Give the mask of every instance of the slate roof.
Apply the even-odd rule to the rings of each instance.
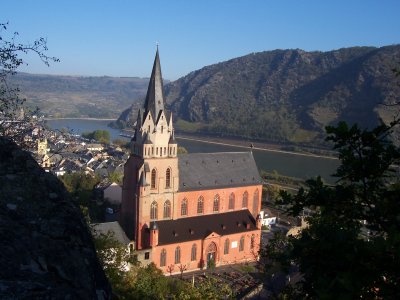
[[[117,221],[113,221],[115,222],[99,223],[95,223],[94,225],[93,223],[96,234],[102,233],[103,234],[108,234],[106,233],[111,232],[114,234],[114,238],[119,242],[125,245],[129,244],[130,240],[129,239],[120,225]]]
[[[164,245],[184,242],[204,239],[213,232],[223,236],[232,234],[241,233],[257,230],[256,222],[248,209],[224,213],[219,213],[195,217],[191,217],[174,220],[166,220],[156,221],[159,232],[158,245]],[[151,229],[154,223],[154,222],[149,223]],[[248,228],[246,228],[246,224],[248,224]]]
[[[156,55],[154,61],[153,67],[151,75],[145,100],[145,106],[144,104],[145,112],[145,117],[147,117],[147,113],[150,111],[155,122],[157,120],[160,110],[164,110],[163,82],[162,78],[158,47],[157,48]]]
[[[252,152],[221,152],[217,153],[197,153],[180,155],[178,160],[179,174],[179,191],[183,191],[211,189],[242,186],[257,185],[262,183]]]

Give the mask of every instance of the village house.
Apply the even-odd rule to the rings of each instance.
[[[196,270],[204,268],[257,260],[261,234],[261,219],[259,215],[261,208],[262,181],[251,152],[216,153],[194,153],[177,156],[178,145],[174,135],[173,116],[165,110],[165,102],[158,48],[157,50],[143,110],[139,109],[134,136],[131,142],[131,154],[124,167],[124,175],[120,223],[130,241],[130,249],[134,251],[140,262],[147,263],[152,262],[165,273]]]
[[[102,181],[95,186],[94,191],[93,190],[95,200],[103,202],[106,201],[110,204],[119,206],[121,203],[122,188],[121,187],[118,183],[109,181],[108,179]]]

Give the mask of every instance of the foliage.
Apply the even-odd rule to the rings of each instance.
[[[301,186],[305,183],[303,179],[287,176],[280,174],[275,170],[271,171],[273,172],[268,172],[264,170],[260,170],[260,174],[262,178],[268,181],[274,182],[279,184],[297,186]]]
[[[75,172],[77,173],[65,174],[59,178],[63,183],[67,190],[79,204],[84,215],[90,220],[94,222],[103,221],[104,217],[104,213],[105,207],[97,205],[95,201],[92,200],[93,196],[93,190],[94,186],[100,182],[100,178],[92,175],[81,172]]]
[[[95,76],[72,76],[19,73],[11,78],[11,83],[18,85],[21,90],[21,96],[28,98],[33,106],[38,106],[44,115],[50,117],[58,117],[73,118],[77,117],[86,118],[116,118],[121,111],[122,108],[130,106],[133,101],[137,107],[146,93],[148,82],[148,78],[123,77]],[[58,100],[63,98],[63,102]]]
[[[344,120],[350,123],[358,122],[361,126],[371,128],[377,125],[380,117],[388,122],[393,114],[386,114],[387,110],[378,105],[399,102],[400,87],[390,83],[394,81],[392,74],[393,62],[400,60],[399,44],[380,48],[366,47],[355,47],[326,52],[307,52],[299,49],[291,50],[277,50],[254,53],[203,68],[171,83],[165,87],[165,93],[171,110],[179,121],[177,129],[187,132],[198,132],[221,136],[235,136],[273,141],[283,143],[292,142],[298,145],[329,146],[323,139],[325,126]]]
[[[107,276],[110,280],[112,282],[118,281],[120,277],[124,275],[127,268],[127,263],[136,263],[130,255],[127,247],[116,241],[112,232],[105,233],[107,234],[96,232],[96,225],[92,226],[93,235],[95,236],[94,241],[98,257]]]
[[[188,153],[187,149],[181,146],[178,146],[177,153],[178,154],[187,154]]]
[[[216,279],[208,277],[196,286],[192,286],[189,282],[176,278],[164,276],[161,270],[152,263],[146,266],[142,266],[129,255],[127,248],[116,241],[111,233],[105,234],[94,233],[95,244],[97,253],[100,261],[111,284],[114,292],[119,299],[226,299],[232,297],[232,291],[228,285],[218,283]],[[126,262],[130,262],[130,271],[126,270]]]
[[[110,141],[110,134],[108,130],[96,130],[92,132],[86,132],[82,133],[82,137],[86,138],[90,140],[95,140],[101,143],[103,143],[108,144]]]
[[[108,175],[108,179],[112,182],[113,182],[117,183],[121,185],[123,180],[123,174],[119,172],[110,172]]]
[[[114,145],[117,145],[123,148],[128,149],[129,149],[129,141],[128,141],[125,139],[117,138],[119,139],[113,139],[112,142]]]
[[[17,31],[12,34],[7,34],[8,23],[0,23],[0,122],[0,136],[8,136],[21,144],[26,133],[30,126],[26,126],[29,122],[33,122],[32,115],[24,107],[25,99],[21,99],[19,95],[19,88],[9,83],[10,77],[16,74],[18,68],[25,63],[21,57],[21,55],[29,53],[34,53],[40,58],[42,62],[48,66],[51,61],[58,62],[57,58],[48,56],[44,53],[48,50],[46,39],[42,38],[37,39],[31,44],[24,44],[17,41],[19,35]]]
[[[201,295],[198,299],[230,299],[233,297],[233,293],[231,288],[230,288],[228,284],[222,284],[212,277],[207,277],[206,280],[202,281],[196,288],[197,292]]]
[[[349,127],[343,121],[335,127],[327,127],[328,136],[327,140],[332,141],[339,152],[341,163],[335,175],[338,179],[336,185],[328,186],[319,178],[307,181],[307,191],[301,188],[295,197],[282,192],[283,202],[288,205],[288,212],[293,216],[300,216],[305,208],[316,207],[316,213],[306,219],[310,226],[303,230],[299,237],[290,239],[288,247],[279,248],[275,257],[280,263],[294,261],[299,267],[304,280],[299,283],[297,292],[305,298],[316,299],[338,299],[363,298],[396,299],[400,294],[400,183],[393,166],[399,163],[400,151],[388,139],[390,133],[400,120],[396,120],[389,125],[382,124],[371,130],[362,130],[356,125]]]

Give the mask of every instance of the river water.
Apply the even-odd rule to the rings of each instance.
[[[326,180],[330,182],[334,180],[331,176],[339,165],[339,161],[335,159],[298,155],[286,153],[272,152],[253,149],[253,154],[259,169],[271,172],[275,170],[280,174],[288,176],[306,179],[312,177],[319,175]],[[51,128],[56,129],[66,128],[70,130],[75,134],[81,134],[88,131],[93,131],[97,129],[106,130],[110,131],[111,140],[123,137],[119,136],[120,131],[106,126],[111,121],[100,120],[64,119],[59,119],[55,120],[48,120],[47,123]],[[250,151],[249,147],[235,147],[231,146],[207,143],[184,139],[180,139],[177,135],[178,145],[186,148],[190,154],[200,152],[206,153],[219,152],[229,152]]]

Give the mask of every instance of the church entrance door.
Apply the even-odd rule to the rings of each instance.
[[[210,243],[207,249],[207,268],[212,268],[216,266],[216,256],[217,248],[215,243],[213,242],[211,243]]]

